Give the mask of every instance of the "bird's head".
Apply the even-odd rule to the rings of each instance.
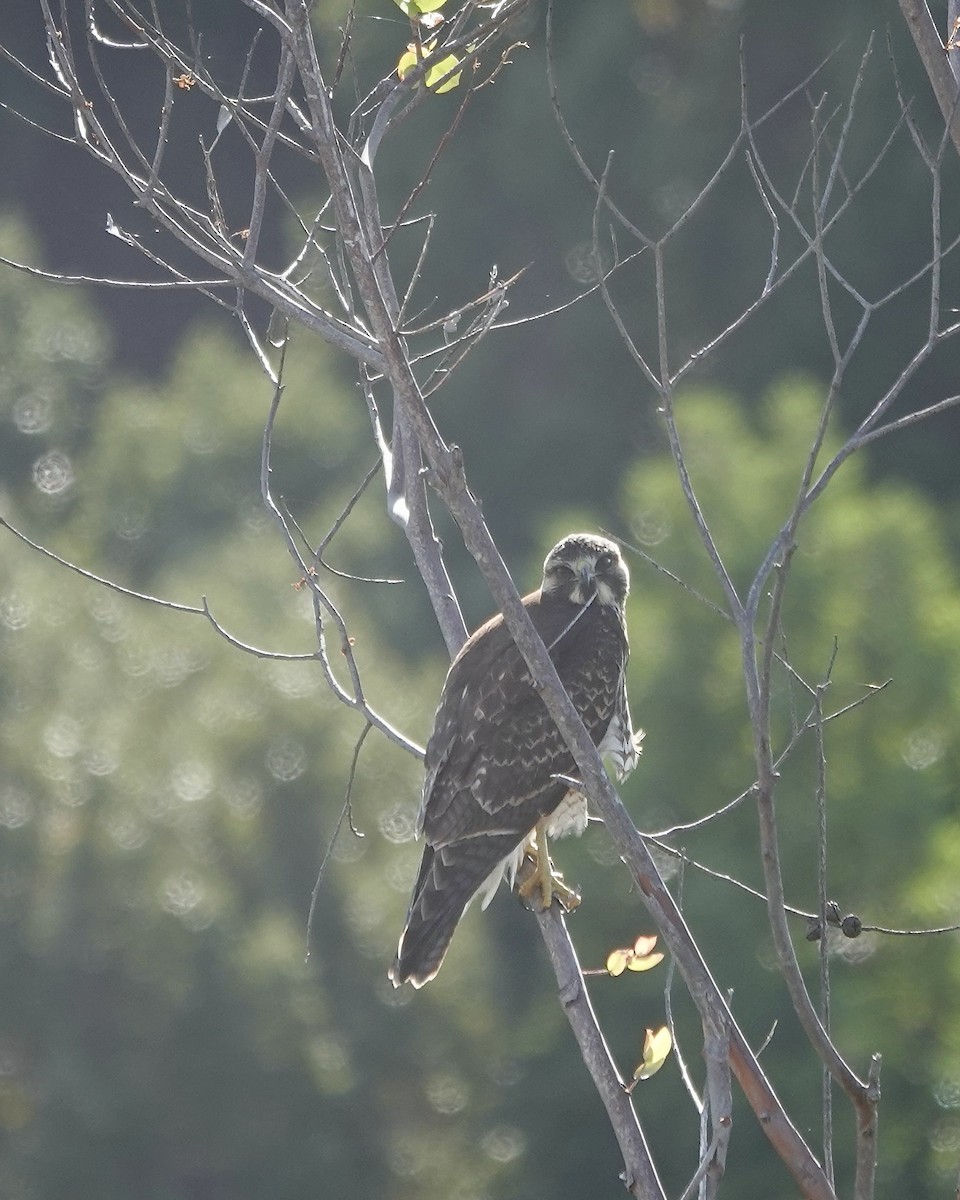
[[[623,607],[629,588],[629,572],[616,544],[598,535],[579,533],[566,536],[550,551],[545,561],[542,588],[542,594],[565,599],[579,605],[585,605],[596,599],[599,604]]]

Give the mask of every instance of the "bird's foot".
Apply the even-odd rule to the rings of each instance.
[[[524,904],[533,911],[546,911],[555,897],[566,914],[573,911],[582,903],[579,889],[567,885],[562,875],[555,871],[548,855],[540,853],[534,843],[526,852],[518,872],[516,891]]]

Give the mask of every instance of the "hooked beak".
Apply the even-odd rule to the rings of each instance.
[[[596,578],[594,569],[590,564],[585,564],[579,569],[580,591],[584,602],[592,599],[596,592]]]

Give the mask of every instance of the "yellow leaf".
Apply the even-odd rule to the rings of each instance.
[[[418,64],[418,56],[415,46],[409,45],[406,51],[398,61],[396,71],[398,76],[402,81]]]
[[[633,947],[619,948],[609,953],[606,963],[606,969],[609,975],[616,977],[620,975],[626,970],[641,972],[649,970],[663,961],[664,953],[653,951],[657,941],[657,935],[642,935],[636,939]]]
[[[634,1072],[634,1080],[644,1080],[649,1078],[659,1070],[671,1052],[672,1046],[672,1040],[668,1027],[662,1027],[656,1031],[646,1029],[642,1061]]]
[[[621,975],[627,967],[632,952],[627,949],[617,949],[610,953],[606,961],[606,970],[610,975],[615,977]]]
[[[640,956],[632,954],[627,964],[629,970],[635,972],[643,972],[651,969],[663,961],[665,955],[659,952]]]

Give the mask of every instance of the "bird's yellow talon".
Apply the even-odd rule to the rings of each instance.
[[[547,848],[547,841],[544,823],[540,822],[530,842],[519,870],[516,890],[522,901],[533,911],[546,911],[555,897],[566,913],[574,911],[582,902],[579,889],[568,886],[560,873],[554,870]]]

